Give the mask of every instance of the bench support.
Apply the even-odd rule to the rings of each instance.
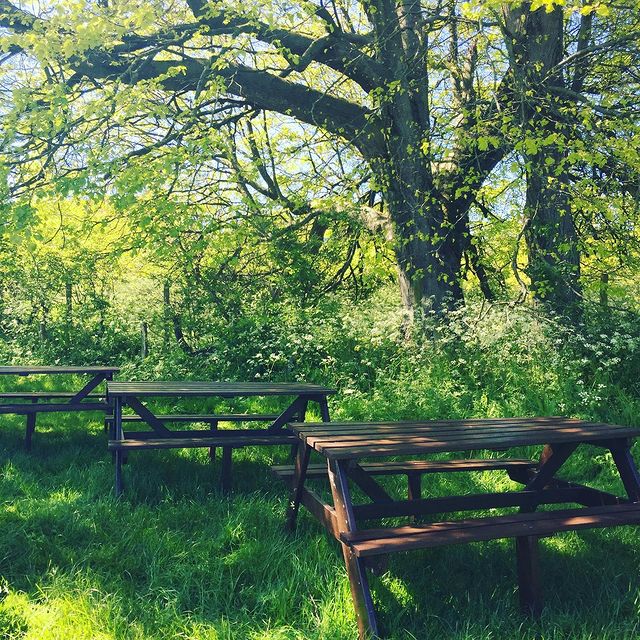
[[[118,450],[114,451],[115,465],[115,493],[116,497],[120,497],[123,492],[122,470],[123,456],[123,452]]]
[[[539,616],[542,610],[541,583],[539,565],[539,554],[538,537],[534,536],[516,537],[516,553],[520,608],[523,613],[535,617]]]
[[[216,454],[216,448],[215,446],[211,446],[208,451],[209,453],[209,458],[211,462],[215,462]],[[215,434],[217,432],[218,428],[218,422],[216,421],[210,423],[210,431]]]
[[[303,443],[297,444],[297,452],[295,466],[294,485],[288,507],[285,525],[285,530],[289,532],[293,531],[296,526],[297,516],[303,493],[310,456],[310,448]]]
[[[232,467],[232,447],[226,446],[222,446],[222,454],[221,477],[220,483],[222,494],[229,494],[231,489]]]
[[[341,545],[344,557],[357,619],[358,630],[360,638],[364,640],[374,640],[379,638],[375,610],[366,573],[366,567],[364,559],[358,557],[348,545],[341,541]],[[338,528],[342,532],[352,532],[357,530],[356,520],[352,507],[347,471],[348,463],[331,460],[328,465],[328,474],[332,492]]]
[[[25,445],[25,450],[29,452],[32,448],[32,437],[36,427],[36,413],[29,413],[26,417]]]

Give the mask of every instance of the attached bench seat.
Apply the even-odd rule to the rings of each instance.
[[[206,415],[198,414],[170,414],[168,415],[158,415],[155,417],[164,422],[184,422],[188,423],[201,422],[209,423],[258,421],[271,422],[275,421],[278,416],[277,414],[210,414]],[[143,418],[137,415],[122,415],[122,423],[131,422],[143,422]],[[106,421],[113,422],[113,416],[108,416]]]
[[[341,534],[341,539],[353,552],[357,557],[366,557],[386,554],[392,552],[413,550],[455,544],[493,540],[501,538],[537,537],[548,536],[558,532],[623,525],[640,524],[640,504],[629,503],[599,507],[516,514],[418,525],[404,526],[382,529],[368,529]]]
[[[232,454],[233,449],[250,446],[265,445],[296,445],[299,441],[296,435],[287,431],[270,432],[265,429],[253,430],[246,429],[214,430],[210,432],[169,431],[165,437],[160,437],[154,432],[125,432],[125,438],[120,440],[110,439],[107,448],[115,454],[115,491],[117,496],[122,495],[123,487],[121,465],[128,452],[135,451],[186,448],[209,448],[209,456],[214,459],[217,446],[222,448],[221,488],[224,493],[229,493],[231,485],[231,476]]]
[[[107,413],[112,409],[106,401],[106,393],[89,393],[79,401],[71,401],[77,396],[79,392],[57,391],[14,391],[14,392],[0,392],[0,415],[26,415],[25,440],[25,449],[30,452],[32,445],[32,441],[36,426],[36,418],[38,413],[61,413],[81,411],[102,411]]]
[[[372,475],[419,475],[431,473],[450,472],[460,472],[494,470],[503,470],[510,472],[518,473],[518,476],[537,466],[536,462],[529,459],[505,458],[507,459],[460,459],[436,461],[425,461],[419,460],[364,463],[360,465],[364,471]],[[293,481],[295,474],[295,465],[276,465],[271,467],[272,471],[279,477],[286,481]],[[324,478],[327,474],[327,464],[310,464],[307,469],[307,478]]]
[[[44,399],[69,399],[76,396],[77,392],[45,391],[27,391],[23,392],[4,392],[0,393],[0,400],[5,399],[29,399],[33,400]],[[88,398],[104,398],[106,394],[95,393],[91,393],[86,396]]]
[[[296,436],[287,432],[269,433],[263,430],[261,434],[236,432],[218,435],[191,437],[172,437],[160,438],[156,437],[132,438],[120,440],[108,440],[108,450],[115,451],[180,448],[217,447],[239,448],[247,446],[262,445],[295,444],[297,440]]]

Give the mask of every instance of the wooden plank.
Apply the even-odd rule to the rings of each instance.
[[[223,440],[239,437],[273,437],[266,429],[222,429],[218,430],[204,429],[188,429],[186,430],[171,430],[163,434],[161,439],[169,439],[213,437]],[[144,431],[125,431],[122,440],[154,439],[158,439],[158,433],[151,430]],[[277,433],[278,437],[284,434],[289,438],[288,442],[294,443],[295,436],[284,431]]]
[[[357,519],[378,519],[382,518],[421,515],[426,515],[459,511],[482,510],[494,508],[527,507],[531,505],[572,503],[583,504],[583,497],[581,486],[529,491],[522,491],[475,494],[429,498],[416,500],[404,500],[387,503],[379,503],[355,505],[353,509]]]
[[[48,399],[54,399],[58,398],[63,399],[75,397],[76,392],[50,391],[26,391],[24,392],[4,392],[0,393],[0,399]],[[92,393],[87,396],[89,398],[105,398],[107,393]]]
[[[439,531],[445,532],[460,526],[467,529],[490,526],[497,524],[523,523],[532,522],[549,517],[556,517],[561,518],[573,514],[586,515],[599,517],[604,514],[617,514],[621,516],[627,513],[640,513],[640,505],[627,502],[621,505],[542,511],[527,513],[514,513],[502,515],[460,519],[414,525],[406,525],[395,527],[361,529],[349,535],[341,534],[341,538],[348,542],[355,542],[372,539],[393,538],[400,536],[420,535],[427,530],[432,532]]]
[[[401,461],[362,463],[360,466],[368,473],[372,475],[396,475],[408,473],[421,473],[460,472],[494,470],[529,469],[538,465],[535,461],[524,459],[458,459],[454,460],[432,461]],[[307,477],[315,478],[326,477],[326,464],[314,464],[308,466]],[[275,474],[284,478],[294,475],[294,465],[277,465],[271,467]]]
[[[0,375],[19,375],[62,374],[88,374],[109,373],[113,374],[119,372],[119,367],[91,366],[0,366]]]
[[[526,433],[503,437],[496,435],[485,437],[450,440],[438,440],[426,438],[406,438],[395,440],[364,444],[357,446],[333,447],[323,447],[318,450],[330,459],[340,459],[410,455],[431,453],[472,451],[482,449],[507,449],[511,447],[572,442],[600,444],[602,437],[601,432],[585,430],[577,434],[558,432]],[[622,438],[630,437],[628,431],[621,429],[617,437]]]
[[[165,396],[215,396],[219,397],[288,395],[311,396],[322,396],[334,394],[336,390],[317,385],[297,383],[221,382],[195,381],[160,381],[156,382],[112,382],[107,384],[110,395],[143,397],[148,396],[160,397]]]
[[[290,434],[281,434],[226,437],[212,436],[208,431],[209,437],[183,438],[157,438],[130,440],[109,440],[108,450],[133,450],[156,449],[189,448],[220,446],[227,446],[235,448],[257,445],[269,445],[292,444],[296,438]]]
[[[20,415],[34,413],[70,412],[81,411],[104,411],[110,409],[108,403],[86,402],[72,404],[68,403],[39,403],[0,405],[0,415],[12,414],[16,414]]]
[[[341,539],[350,546],[359,557],[423,548],[489,540],[499,538],[530,536],[547,536],[558,532],[583,529],[636,524],[640,524],[640,506],[635,504],[575,509],[491,517],[476,519],[444,522],[380,530],[363,530],[348,534],[341,534]]]
[[[385,435],[371,434],[367,436],[350,437],[344,436],[339,438],[321,439],[309,437],[304,439],[305,443],[322,453],[325,449],[333,449],[366,446],[384,445],[399,442],[423,442],[444,441],[454,443],[470,440],[493,439],[516,439],[521,435],[529,438],[533,436],[539,442],[543,442],[547,434],[555,435],[564,434],[569,437],[571,442],[579,442],[581,436],[588,435],[604,442],[602,430],[586,426],[580,430],[563,428],[508,430],[510,431],[487,431],[481,430],[470,432],[459,432],[454,430],[450,432],[445,432],[394,434]],[[624,427],[607,430],[607,440],[614,438],[619,439],[630,439],[632,434]]]
[[[587,431],[596,432],[603,438],[614,436],[617,438],[630,436],[635,430],[622,426],[583,422],[578,425],[541,425],[535,428],[525,424],[517,425],[497,425],[469,427],[465,425],[459,426],[454,425],[438,428],[407,427],[402,429],[388,429],[382,432],[374,430],[340,434],[323,435],[305,434],[298,433],[308,445],[319,451],[324,447],[355,446],[362,444],[373,444],[377,442],[402,440],[410,438],[426,438],[456,440],[468,438],[491,437],[499,436],[510,437],[520,433],[530,434],[535,433],[566,433],[575,436]],[[640,436],[640,428],[636,431]]]
[[[337,517],[334,508],[326,503],[312,490],[305,487],[302,490],[300,497],[300,503],[303,505],[316,517],[329,533],[339,540],[340,532],[337,523]]]
[[[532,430],[541,429],[578,429],[588,426],[605,429],[611,426],[622,426],[620,425],[604,425],[600,423],[592,423],[582,422],[570,424],[566,423],[553,423],[537,424],[526,422],[502,422],[498,424],[470,424],[466,423],[439,425],[430,425],[407,423],[382,426],[373,426],[369,429],[353,429],[345,428],[335,432],[328,432],[323,429],[319,431],[312,430],[302,431],[295,431],[303,438],[315,438],[329,442],[333,440],[339,441],[349,438],[355,439],[373,436],[381,437],[402,436],[420,433],[427,435],[454,433],[506,433],[526,429]]]
[[[329,435],[352,434],[361,431],[366,432],[389,429],[393,431],[397,430],[402,432],[419,428],[436,428],[452,426],[456,427],[467,426],[473,428],[481,426],[502,426],[511,424],[518,425],[526,424],[534,426],[555,425],[565,424],[570,425],[580,424],[584,421],[575,418],[559,417],[516,417],[512,418],[480,418],[445,420],[433,420],[425,421],[421,420],[399,421],[347,422],[294,422],[289,425],[292,430],[302,435],[313,434],[320,435],[325,434]]]
[[[246,422],[252,421],[259,422],[271,422],[279,416],[272,414],[166,414],[168,415],[159,414],[155,416],[163,422]],[[145,422],[139,415],[122,415],[122,422]]]

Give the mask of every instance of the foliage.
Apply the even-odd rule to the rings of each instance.
[[[5,418],[0,463],[0,633],[9,638],[151,638],[162,637],[338,640],[355,636],[355,622],[343,561],[337,546],[308,515],[302,514],[299,534],[289,538],[281,533],[287,493],[270,475],[267,465],[286,460],[287,448],[247,449],[234,454],[236,490],[229,499],[217,493],[217,473],[203,450],[150,452],[130,456],[126,496],[117,502],[111,497],[112,471],[99,418],[76,415],[41,416],[32,454],[22,452],[23,417]],[[640,368],[640,323],[630,315],[588,313],[580,330],[568,329],[547,315],[522,307],[481,305],[450,314],[448,325],[425,319],[427,340],[406,341],[396,297],[387,293],[356,306],[337,297],[307,315],[282,307],[271,317],[255,317],[228,328],[211,354],[188,355],[179,348],[127,364],[123,377],[177,377],[302,378],[339,386],[340,394],[330,402],[334,419],[390,419],[563,413],[636,425],[640,416],[636,385]],[[375,597],[390,639],[433,636],[459,639],[531,637],[620,640],[638,635],[637,586],[630,568],[639,562],[636,531],[630,528],[558,536],[544,541],[542,557],[547,607],[541,622],[523,621],[516,612],[512,547],[505,541],[425,552],[392,559],[388,572],[373,581]],[[611,459],[587,447],[562,473],[619,492]],[[509,481],[497,474],[477,473],[430,479],[430,493],[467,493],[510,488]],[[392,491],[406,491],[399,481],[387,487]],[[514,455],[536,455],[532,449]]]
[[[378,243],[396,263],[406,308],[462,296],[464,278],[477,282],[486,298],[499,296],[501,285],[515,279],[517,293],[529,290],[564,314],[594,279],[625,271],[636,262],[637,177],[638,15],[625,2],[507,2],[395,3],[384,0],[356,3],[265,2],[58,2],[34,15],[30,6],[1,1],[0,12],[3,81],[2,126],[2,192],[11,203],[6,220],[17,229],[27,229],[37,198],[100,197],[131,223],[131,231],[170,269],[175,247],[193,263],[198,247],[216,245],[222,256],[268,261],[267,274],[284,259],[290,285],[316,294],[347,280],[357,287],[360,262],[370,255],[371,220]],[[495,197],[506,179],[524,199],[507,212]],[[499,260],[493,249],[495,237],[513,259]],[[611,256],[606,267],[588,258],[595,254]],[[312,263],[320,246],[326,263],[318,268]],[[222,247],[216,236],[224,227],[229,235]]]
[[[345,419],[412,419],[562,414],[634,425],[639,420],[640,338],[638,275],[638,11],[623,1],[343,2],[93,1],[34,3],[0,1],[0,361],[21,364],[110,364],[122,366],[121,379],[305,380],[338,388],[331,415]],[[110,498],[111,473],[99,422],[42,415],[32,457],[21,452],[22,417],[5,418],[0,453],[0,638],[347,638],[355,627],[343,565],[336,547],[305,517],[300,537],[285,539],[280,532],[286,495],[269,477],[266,466],[287,452],[249,449],[238,454],[239,493],[223,500],[203,452],[152,452],[132,459],[126,500]],[[623,576],[639,561],[633,531],[558,537],[547,544],[550,608],[540,623],[523,623],[514,615],[507,546],[426,554],[421,562],[398,560],[376,583],[375,593],[392,637],[623,639],[638,636],[637,588]],[[611,459],[588,450],[569,470],[615,491]],[[432,480],[435,492],[504,488],[506,480],[473,473],[467,479]],[[467,304],[429,310],[429,295],[464,297]],[[582,617],[559,594],[561,584],[582,601]],[[577,298],[582,304],[569,325],[565,317]]]

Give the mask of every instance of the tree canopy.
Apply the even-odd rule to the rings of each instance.
[[[225,2],[210,0],[136,2],[112,0],[49,3],[36,10],[30,3],[1,0],[2,56],[2,188],[8,228],[29,230],[40,201],[108,202],[113,214],[107,223],[122,226],[110,246],[121,253],[143,248],[157,263],[206,288],[225,314],[234,303],[220,300],[220,287],[231,287],[227,274],[249,273],[297,295],[317,295],[346,284],[361,294],[395,272],[407,311],[457,303],[477,289],[486,298],[532,295],[567,314],[599,280],[635,265],[639,176],[640,14],[632,3],[569,0],[463,2],[406,0]]]

